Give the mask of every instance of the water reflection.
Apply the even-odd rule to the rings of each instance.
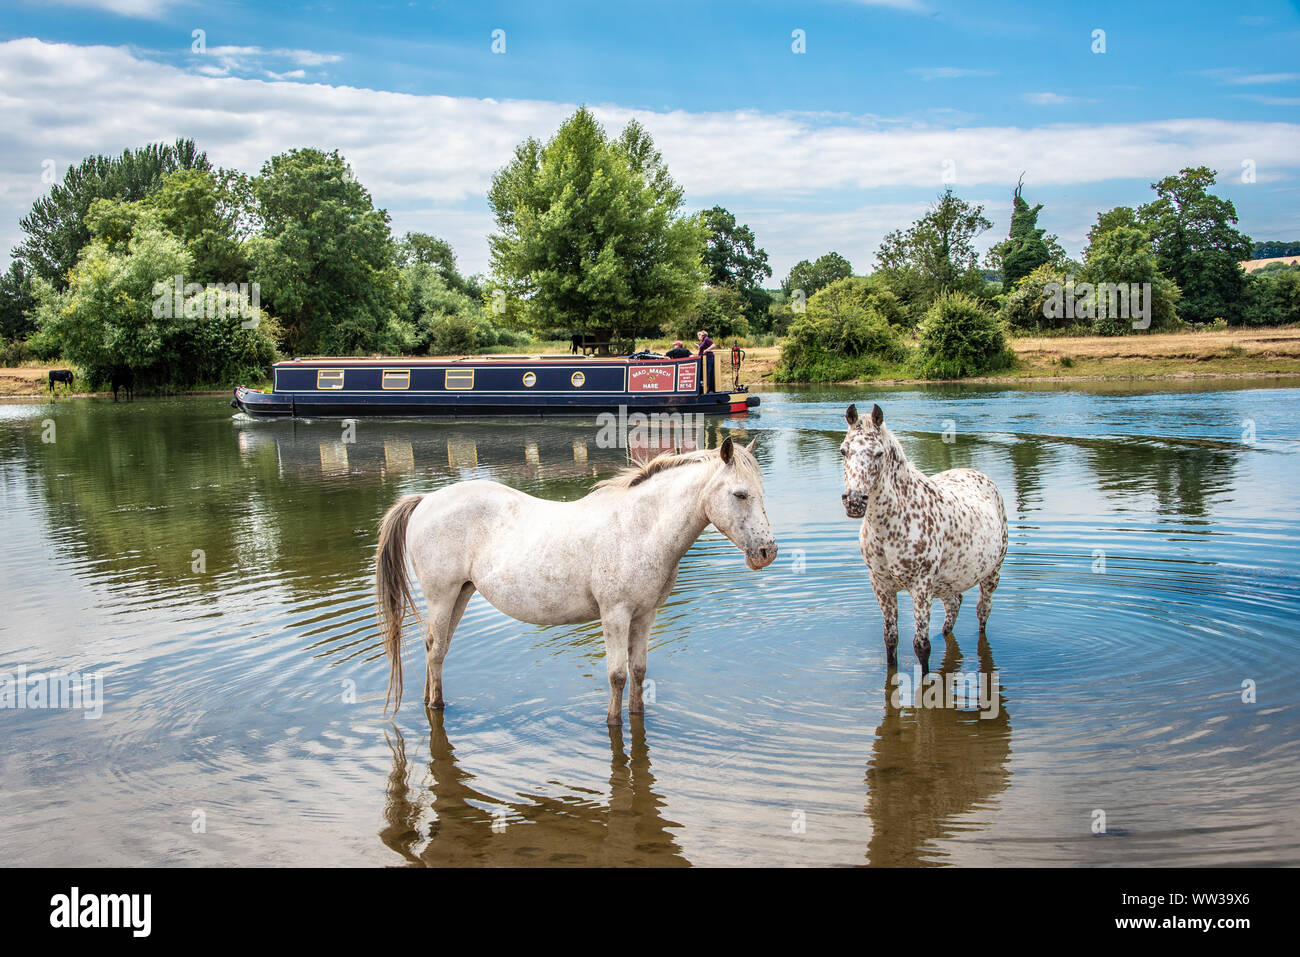
[[[1157,512],[1164,515],[1207,516],[1212,499],[1233,485],[1237,457],[1242,450],[1240,446],[1222,442],[1165,439],[1158,441],[1074,440],[1086,453],[1086,460],[1101,490],[1122,501],[1131,509],[1139,501],[1154,496]]]
[[[872,866],[914,866],[939,863],[933,843],[980,824],[978,812],[989,808],[1010,783],[1011,723],[1000,684],[993,684],[996,675],[989,641],[981,635],[978,645],[980,687],[990,689],[988,708],[900,706],[887,681],[883,717],[876,731],[865,779],[867,792],[866,812],[872,821],[872,832],[866,860]],[[962,671],[963,656],[955,638],[945,635],[945,654],[938,673],[942,682]]]
[[[581,788],[561,797],[547,794],[519,795],[517,800],[500,800],[476,788],[474,775],[461,766],[445,730],[442,712],[427,710],[430,725],[427,772],[412,772],[402,732],[393,724],[384,732],[392,757],[383,816],[386,823],[379,836],[382,842],[414,866],[521,865],[556,866],[688,866],[671,829],[682,826],[663,817],[664,798],[655,791],[643,719],[630,716],[631,748],[626,748],[622,728],[609,728],[609,797],[579,794]]]
[[[843,410],[860,390],[772,396],[742,426],[757,436],[768,510],[784,556],[761,576],[739,572],[734,546],[710,529],[688,554],[652,637],[651,672],[662,692],[650,719],[655,767],[639,725],[612,742],[596,715],[606,688],[598,625],[532,630],[474,599],[450,655],[457,709],[448,743],[440,717],[413,716],[391,752],[372,735],[387,678],[375,631],[372,577],[376,522],[396,497],[472,478],[496,479],[543,498],[577,498],[635,454],[599,443],[596,420],[357,421],[346,441],[342,422],[255,423],[231,417],[224,398],[0,406],[0,486],[6,525],[0,665],[106,672],[105,718],[90,723],[55,713],[0,711],[0,843],[15,863],[313,864],[326,841],[345,860],[369,864],[528,861],[555,863],[836,864],[1295,863],[1300,765],[1300,536],[1295,479],[1300,391],[1265,389],[1160,395],[1002,391],[903,391],[876,396],[919,466],[930,472],[967,464],[988,473],[1018,513],[981,667],[1013,688],[1015,754],[1004,694],[997,715],[892,706],[870,691],[885,673],[879,620],[851,523],[840,508]],[[218,808],[209,837],[195,837],[188,816],[198,806]],[[1087,816],[1096,807],[1112,813],[1113,839],[1094,839]],[[742,431],[740,419],[710,421],[707,444]],[[788,809],[808,808],[808,834],[792,838]],[[326,828],[316,842],[302,841],[303,814]],[[1240,421],[1258,424],[1256,444],[1240,442]],[[57,422],[58,442],[42,441],[45,418]],[[1242,700],[1244,680],[1258,684],[1257,702]],[[415,633],[408,666],[424,668]],[[341,702],[343,683],[355,685],[355,704]],[[946,647],[943,675],[961,667]]]

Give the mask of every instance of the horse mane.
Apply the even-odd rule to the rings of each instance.
[[[639,485],[665,471],[686,465],[715,460],[722,463],[717,449],[700,449],[684,452],[665,452],[642,464],[629,466],[614,476],[597,483],[596,488],[631,488]],[[733,444],[733,463],[755,479],[761,479],[757,461],[752,452],[738,444]]]
[[[887,450],[888,455],[891,460],[901,465],[906,465],[910,464],[900,442],[891,429],[882,424],[880,431]]]

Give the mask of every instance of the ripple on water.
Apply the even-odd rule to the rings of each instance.
[[[15,835],[72,828],[94,860],[202,862],[547,863],[1121,863],[1294,862],[1297,749],[1297,522],[1287,505],[1295,437],[1271,436],[1265,448],[1246,448],[1222,426],[1253,402],[1257,421],[1274,422],[1279,397],[1180,396],[1178,413],[1153,412],[1140,398],[999,393],[969,395],[916,392],[876,395],[925,470],[967,465],[988,471],[1007,498],[1012,538],[985,646],[976,641],[972,594],[959,619],[955,645],[935,640],[935,670],[998,676],[997,714],[893,707],[887,697],[880,617],[857,548],[857,524],[842,517],[837,448],[848,394],[772,395],[743,425],[756,436],[780,558],[762,573],[749,572],[735,547],[711,529],[688,554],[651,637],[649,714],[613,733],[602,725],[607,689],[599,625],[539,629],[509,620],[475,596],[447,658],[447,713],[426,718],[418,704],[424,671],[420,625],[407,626],[407,701],[391,727],[378,718],[388,675],[372,614],[373,527],[395,496],[477,474],[542,493],[571,498],[619,465],[570,425],[366,424],[345,460],[321,450],[334,425],[232,424],[201,404],[162,406],[148,437],[101,407],[85,426],[120,454],[89,461],[31,439],[32,415],[4,412],[3,503],[14,521],[2,570],[17,584],[0,646],[5,662],[104,669],[108,704],[102,722],[48,712],[5,716],[23,751],[0,750],[7,786],[3,832],[20,859],[43,860],[41,844]],[[1106,808],[1114,827],[1100,840],[1088,827],[1093,809]],[[208,814],[210,841],[190,837],[194,810]],[[904,674],[912,610],[901,598]],[[942,443],[942,421],[952,418],[961,441]],[[193,549],[205,550],[207,571],[191,572]],[[1242,702],[1243,682],[1255,682],[1259,703]],[[79,423],[61,419],[61,436],[76,437]],[[47,614],[64,601],[66,621]]]

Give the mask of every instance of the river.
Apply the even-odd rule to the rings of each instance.
[[[418,703],[424,660],[415,622],[408,624],[408,698],[391,723],[382,714],[387,675],[373,614],[373,561],[377,520],[398,496],[474,477],[495,479],[542,497],[574,499],[627,462],[625,450],[600,448],[595,421],[360,422],[254,422],[233,413],[224,397],[0,404],[0,514],[4,515],[0,673],[101,675],[103,711],[10,706],[0,710],[0,840],[6,864],[339,865],[467,864],[922,865],[1300,864],[1300,383],[1279,380],[1190,385],[806,389],[766,392],[756,413],[708,424],[709,445],[730,434],[756,441],[779,558],[761,573],[712,528],[690,550],[650,639],[648,714],[612,731],[603,724],[606,683],[599,625],[537,629],[502,616],[476,595],[455,637],[445,668],[447,711],[427,716]],[[985,643],[978,640],[972,595],[946,648],[933,618],[936,671],[984,676],[987,698],[947,708],[890,699],[879,615],[857,547],[857,524],[843,515],[838,450],[846,403],[880,404],[912,460],[926,472],[967,465],[991,475],[1006,499],[1012,538]],[[911,602],[900,597],[900,664],[910,672]]]

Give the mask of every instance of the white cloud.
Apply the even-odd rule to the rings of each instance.
[[[575,107],[568,103],[405,94],[307,82],[277,82],[258,77],[216,77],[142,58],[123,48],[69,46],[24,39],[0,43],[0,107],[7,128],[0,142],[0,244],[5,252],[21,238],[16,222],[49,186],[41,181],[42,161],[52,159],[59,174],[86,155],[182,136],[193,137],[215,163],[253,172],[271,155],[299,145],[341,150],[380,205],[391,211],[395,230],[422,229],[446,236],[469,272],[487,267],[486,235],[491,226],[485,199],[493,171],[510,161],[514,146],[528,135],[546,139]],[[1192,119],[1121,123],[941,127],[868,117],[757,112],[636,111],[616,105],[594,105],[593,110],[612,132],[635,115],[646,125],[695,209],[722,202],[755,228],[779,277],[797,260],[837,248],[865,268],[880,234],[907,221],[940,191],[945,161],[954,163],[956,189],[966,198],[985,190],[1002,197],[1023,171],[1036,190],[1128,179],[1144,194],[1148,183],[1184,166],[1205,164],[1224,171],[1238,170],[1243,156],[1256,160],[1262,184],[1300,166],[1300,123]],[[1092,220],[1096,209],[1056,205],[1058,222]]]
[[[1267,105],[1280,106],[1300,106],[1300,97],[1280,97],[1260,95],[1254,95],[1236,94],[1238,98]]]
[[[306,72],[301,67],[317,67],[341,61],[342,55],[307,50],[282,48],[267,50],[257,46],[242,46],[224,45],[209,47],[203,52],[194,54],[194,69],[208,76],[223,76],[237,73],[268,76],[274,79],[289,79],[306,78]],[[279,73],[267,68],[268,61],[285,61],[300,68]]]
[[[1034,92],[1022,94],[1020,99],[1035,105],[1059,105],[1080,102],[1095,102],[1052,92]]]
[[[122,16],[145,19],[159,19],[169,8],[180,5],[180,0],[53,0],[58,5],[100,10]]]
[[[1230,77],[1227,82],[1238,85],[1272,84],[1293,82],[1300,81],[1300,73],[1262,73]]]
[[[930,81],[944,79],[954,79],[970,77],[985,77],[997,75],[995,71],[947,66],[925,67],[912,68],[908,72],[918,76],[924,81]]]

